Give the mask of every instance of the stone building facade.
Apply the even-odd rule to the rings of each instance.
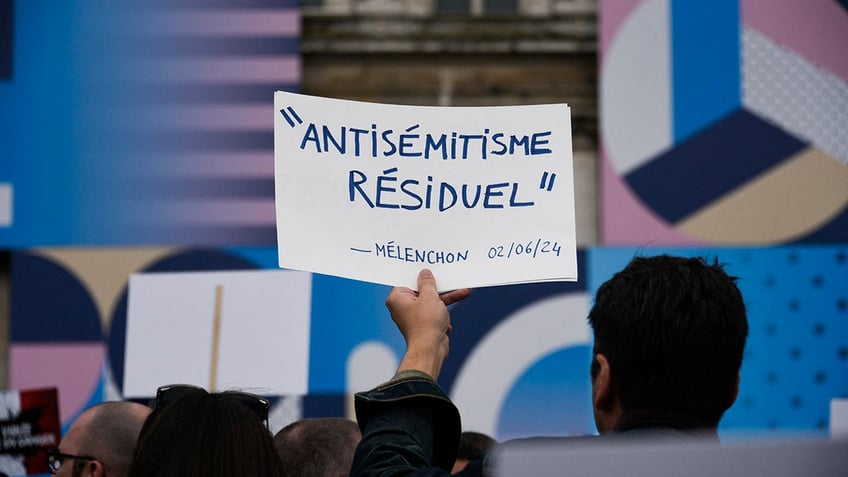
[[[398,104],[452,106],[513,105],[567,102],[571,107],[574,150],[578,245],[594,245],[598,240],[597,220],[598,122],[597,5],[595,0],[477,0],[455,1],[423,0],[306,0],[303,7],[302,56],[303,66],[302,93],[329,97]]]

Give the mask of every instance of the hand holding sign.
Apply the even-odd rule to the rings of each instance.
[[[429,267],[439,278],[440,290],[539,281],[577,280],[576,243],[569,106],[562,104],[504,107],[452,108],[404,106],[337,100],[279,92],[275,94],[275,163],[279,266],[385,284],[415,288],[418,270]]]
[[[443,363],[449,352],[448,335],[452,327],[447,305],[463,300],[470,295],[470,289],[459,289],[439,295],[436,291],[437,287],[435,278],[430,270],[424,269],[418,275],[418,294],[407,287],[394,287],[386,300],[386,305],[390,312],[393,320],[402,334],[407,344],[407,350],[397,371],[414,370],[424,371],[434,379],[438,378]]]

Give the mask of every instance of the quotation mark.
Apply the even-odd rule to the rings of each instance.
[[[292,128],[296,127],[295,121],[298,124],[302,124],[302,120],[291,106],[285,108],[280,110],[279,111],[283,117],[288,123]]]
[[[539,188],[549,191],[553,189],[556,177],[556,173],[552,173],[544,172],[542,176]]]

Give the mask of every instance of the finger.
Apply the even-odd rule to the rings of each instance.
[[[439,295],[441,299],[445,305],[450,305],[457,302],[461,301],[469,297],[471,293],[471,289],[466,288],[449,291]]]
[[[437,291],[435,278],[432,272],[428,269],[422,269],[419,274],[418,279],[418,292],[419,296],[423,295],[428,294],[438,295]]]

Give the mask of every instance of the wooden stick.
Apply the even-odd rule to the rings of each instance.
[[[215,292],[214,318],[212,344],[211,367],[210,366],[209,392],[216,392],[217,380],[218,357],[219,351],[220,332],[221,324],[221,312],[222,294],[223,292],[222,285],[216,285]]]

